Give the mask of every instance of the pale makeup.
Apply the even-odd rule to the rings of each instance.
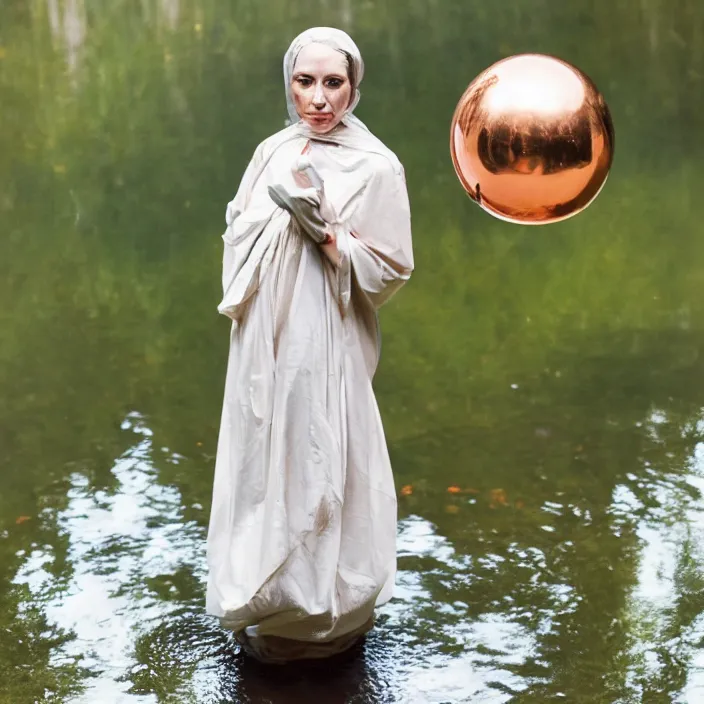
[[[292,93],[296,110],[299,116],[314,132],[322,134],[331,130],[339,123],[351,101],[352,89],[348,75],[346,58],[342,53],[324,44],[312,43],[305,46],[299,53],[295,63],[292,79]]]

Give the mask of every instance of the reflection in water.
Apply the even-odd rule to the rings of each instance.
[[[166,453],[169,462],[179,463],[180,455],[153,448],[151,431],[138,413],[131,413],[121,427],[143,438],[115,462],[112,472],[116,481],[110,491],[94,491],[80,473],[73,474],[66,507],[55,517],[59,529],[68,539],[72,575],[68,583],[56,583],[46,566],[54,560],[49,546],[27,556],[14,581],[28,584],[34,599],[43,603],[48,620],[74,637],[53,653],[53,667],[77,658],[92,673],[78,702],[156,702],[165,693],[180,694],[186,701],[215,702],[225,695],[235,701],[304,703],[324,695],[326,703],[345,702],[356,696],[367,702],[387,701],[420,702],[464,701],[466,697],[493,692],[486,679],[520,688],[520,682],[508,672],[502,676],[501,663],[521,662],[531,650],[531,638],[524,630],[498,615],[467,622],[467,604],[437,604],[424,584],[422,572],[400,568],[398,595],[380,612],[378,628],[369,636],[364,650],[331,672],[329,664],[270,669],[240,657],[232,640],[202,610],[205,556],[204,529],[195,522],[184,520],[184,506],[178,489],[161,485],[151,459],[155,452]],[[416,515],[401,522],[399,538],[400,559],[431,559],[436,565],[436,580],[470,578],[471,561],[458,557],[446,539],[436,535],[433,526]],[[449,657],[441,652],[449,643],[486,651],[474,661]],[[449,619],[432,637],[427,611],[437,609]]]
[[[698,499],[704,496],[704,442],[698,442],[689,461],[689,472],[676,487],[656,479],[652,487],[656,506],[638,526],[637,534],[641,544],[641,557],[636,582],[628,600],[626,617],[636,637],[632,641],[629,658],[633,664],[628,674],[629,685],[642,697],[645,693],[643,683],[670,682],[672,696],[681,689],[683,694],[676,701],[690,703],[704,700],[704,659],[701,654],[704,636],[704,574],[702,570],[704,537],[704,506],[701,501],[683,502],[683,492]],[[642,513],[644,506],[628,487],[621,485],[616,488],[614,499],[614,514],[621,514],[623,519]],[[654,442],[666,442],[658,433],[658,427],[668,422],[666,413],[654,411],[645,427]],[[704,436],[704,420],[695,424],[698,436]]]
[[[160,0],[161,12],[161,16],[164,19],[165,23],[172,31],[176,29],[179,20],[180,12],[180,4],[181,0]]]
[[[56,40],[63,43],[66,54],[66,59],[69,73],[74,75],[78,67],[80,51],[85,41],[87,29],[87,21],[84,0],[66,0],[62,3],[58,0],[47,0],[47,11],[52,34]]]
[[[26,583],[54,626],[72,634],[72,638],[52,654],[55,668],[79,658],[91,674],[79,702],[160,702],[173,695],[185,702],[267,702],[301,704],[311,701],[340,702],[508,702],[548,684],[548,678],[528,674],[551,636],[577,611],[583,595],[547,567],[545,549],[529,543],[530,534],[511,544],[502,553],[463,554],[424,517],[409,514],[399,525],[399,575],[395,598],[380,611],[378,624],[361,650],[335,664],[270,668],[241,657],[233,640],[203,613],[204,563],[204,527],[184,517],[186,510],[203,511],[200,505],[186,507],[177,488],[160,485],[153,461],[156,454],[176,465],[184,458],[153,446],[153,432],[136,412],[123,422],[122,429],[141,438],[112,467],[115,483],[109,491],[92,489],[80,473],[72,475],[67,505],[56,515],[57,528],[67,537],[72,574],[68,581],[54,579],[49,565],[54,558],[49,545],[26,556],[14,582]],[[683,504],[681,486],[654,477],[655,508],[643,515],[643,504],[625,484],[616,486],[609,511],[621,532],[640,514],[635,530],[641,544],[638,574],[622,617],[629,632],[625,686],[633,693],[643,692],[644,682],[661,682],[675,659],[682,663],[683,701],[693,702],[704,689],[701,655],[692,658],[704,637],[704,617],[700,611],[688,616],[681,600],[701,598],[704,585],[695,555],[704,537],[704,509],[701,503]],[[498,600],[482,604],[474,595],[486,572],[496,575],[516,567],[525,574]],[[704,488],[704,443],[697,443],[685,481],[695,493]],[[645,427],[655,442],[663,415],[655,412]],[[564,515],[562,504],[547,500],[540,509],[547,515]],[[531,602],[521,600],[522,590],[534,590]],[[566,697],[566,692],[551,690],[551,697]]]
[[[112,469],[116,482],[110,491],[93,491],[80,473],[73,474],[66,507],[57,517],[58,528],[69,540],[68,558],[74,568],[69,585],[51,585],[51,576],[43,566],[53,558],[48,552],[34,551],[15,580],[28,583],[35,597],[43,596],[47,616],[60,628],[73,632],[75,637],[53,656],[58,659],[82,656],[84,666],[95,674],[82,700],[88,703],[113,701],[117,691],[127,692],[127,685],[116,684],[134,664],[132,649],[139,630],[152,623],[159,623],[179,612],[179,590],[183,569],[201,580],[203,566],[201,529],[193,523],[184,522],[178,489],[158,485],[151,461],[151,431],[141,423],[138,414],[132,414],[123,424],[123,428],[143,435],[144,439],[117,461]],[[178,455],[172,455],[170,460],[178,463]]]

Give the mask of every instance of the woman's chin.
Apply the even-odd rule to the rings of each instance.
[[[334,118],[332,119],[326,120],[304,119],[305,123],[310,127],[311,131],[317,134],[324,134],[331,131],[333,129],[338,125],[340,121]]]

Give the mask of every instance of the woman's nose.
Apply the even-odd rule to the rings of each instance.
[[[313,97],[313,103],[316,108],[320,108],[324,107],[325,103],[325,98],[322,86],[321,84],[317,84]]]

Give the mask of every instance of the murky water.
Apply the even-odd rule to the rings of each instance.
[[[442,704],[463,702],[684,703],[704,702],[704,211],[701,138],[704,122],[704,6],[695,2],[517,0],[503,3],[320,0],[306,5],[273,0],[112,0],[29,0],[0,7],[0,704],[289,702]],[[361,652],[349,661],[315,668],[265,669],[240,657],[227,633],[204,614],[205,539],[227,346],[227,321],[216,315],[224,209],[257,142],[284,125],[281,56],[297,31],[319,24],[347,28],[362,48],[368,70],[358,114],[398,153],[406,167],[413,211],[417,269],[411,282],[382,313],[383,359],[375,384],[394,464],[400,503],[398,589]],[[610,103],[618,136],[614,172],[598,200],[577,219],[544,228],[520,228],[490,219],[462,194],[449,159],[448,126],[457,98],[477,72],[501,57],[524,51],[554,52],[592,75]]]

